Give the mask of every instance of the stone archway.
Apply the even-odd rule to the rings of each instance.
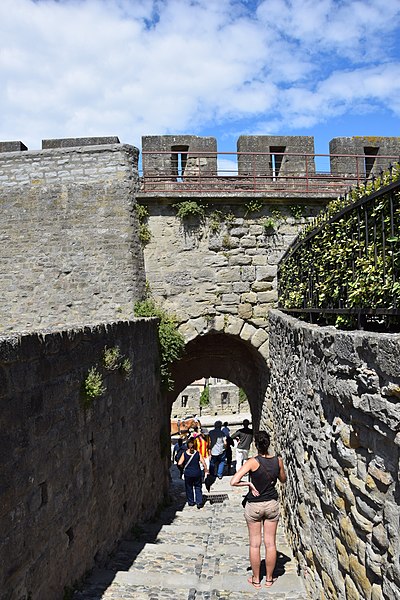
[[[169,393],[169,402],[171,406],[177,395],[194,380],[204,377],[218,377],[229,381],[244,389],[248,398],[254,427],[258,430],[260,421],[264,399],[269,381],[269,370],[266,360],[258,350],[248,340],[244,340],[235,335],[214,331],[210,331],[206,333],[198,335],[187,343],[185,353],[181,360],[174,364],[172,368],[172,374],[175,384],[174,390]]]

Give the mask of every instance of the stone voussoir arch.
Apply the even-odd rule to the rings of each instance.
[[[174,388],[169,394],[169,400],[171,405],[181,391],[195,380],[205,377],[217,377],[225,379],[244,389],[248,398],[254,426],[259,427],[263,405],[269,382],[269,347],[268,334],[266,330],[267,324],[258,327],[241,318],[234,316],[218,315],[211,319],[207,319],[203,317],[191,318],[184,322],[180,323],[178,328],[185,340],[185,350],[181,359],[172,365],[172,375],[174,382]]]

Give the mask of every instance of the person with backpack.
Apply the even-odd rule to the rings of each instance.
[[[187,448],[181,456],[178,462],[178,467],[181,466],[183,471],[185,486],[186,497],[189,506],[197,505],[198,509],[202,508],[203,504],[202,487],[202,473],[200,465],[201,463],[206,474],[208,470],[205,460],[195,448],[195,441],[193,438],[189,438],[187,442]]]
[[[178,440],[176,444],[174,445],[173,452],[172,461],[176,463],[179,471],[179,478],[181,479],[183,475],[183,467],[178,464],[179,460],[187,447],[187,446],[184,442],[184,438],[182,435]]]
[[[266,580],[266,587],[272,586],[275,580],[273,575],[277,557],[276,542],[276,533],[280,511],[277,491],[275,487],[277,480],[284,484],[287,478],[283,463],[282,458],[268,453],[270,442],[270,435],[264,431],[260,431],[255,437],[255,444],[258,451],[258,456],[248,459],[230,480],[230,486],[247,486],[249,489],[242,503],[244,507],[244,516],[248,527],[250,552],[250,562],[252,570],[252,575],[247,581],[256,589],[261,589],[260,576],[260,551],[262,536],[262,528],[265,548]],[[249,474],[249,481],[241,481],[246,474]]]

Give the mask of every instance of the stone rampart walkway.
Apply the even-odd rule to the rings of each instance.
[[[184,483],[177,478],[177,470],[174,465],[171,469],[172,477],[171,491],[173,503],[162,511],[158,518],[133,532],[132,538],[122,541],[107,569],[95,571],[87,581],[82,590],[74,593],[73,600],[235,600],[267,597],[276,600],[306,600],[307,596],[302,580],[296,573],[296,565],[281,528],[277,530],[278,561],[276,572],[278,578],[271,588],[265,588],[265,571],[261,590],[255,590],[246,580],[250,575],[248,555],[248,537],[241,504],[243,489],[229,487],[229,476],[215,482],[203,508],[189,507],[185,502]]]

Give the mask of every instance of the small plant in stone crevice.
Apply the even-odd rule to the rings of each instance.
[[[90,408],[95,400],[103,395],[107,389],[103,381],[103,377],[95,367],[91,367],[82,385],[81,393],[83,405],[86,408]]]
[[[225,214],[225,222],[227,227],[230,228],[232,227],[235,221],[236,217],[232,212],[227,212],[229,213]]]
[[[205,214],[205,205],[199,203],[193,200],[194,201],[184,201],[173,204],[172,206],[176,212],[177,217],[182,221],[184,221],[192,217],[199,218],[203,218]]]
[[[150,230],[147,225],[148,224],[139,224],[139,239],[142,245],[144,246],[148,244],[150,242],[151,238],[151,234]]]
[[[270,216],[266,217],[262,222],[263,228],[264,226],[265,233],[269,233],[270,232],[275,231],[281,221],[283,220],[283,216],[279,210],[275,209],[273,209]]]
[[[271,216],[270,216],[263,220],[262,224],[266,233],[267,233],[270,231],[274,231],[276,227],[277,223],[275,219]]]
[[[120,369],[124,374],[127,378],[129,378],[132,372],[133,368],[132,362],[129,358],[125,357],[123,359],[121,363]]]
[[[204,320],[205,319],[208,326],[215,320],[215,314],[206,313],[202,316],[204,316]]]
[[[254,199],[247,202],[244,206],[245,211],[244,213],[245,218],[249,215],[260,212],[265,204],[260,200]]]
[[[110,371],[118,370],[123,373],[124,373],[126,377],[129,377],[132,371],[132,361],[121,353],[119,346],[114,347],[110,348],[105,347],[103,354],[103,364],[104,368]]]
[[[103,366],[108,370],[115,370],[119,368],[121,359],[121,352],[119,346],[114,347],[110,348],[105,347],[103,354]]]
[[[223,213],[219,210],[214,210],[216,211],[211,212],[209,216],[209,228],[212,233],[216,233],[220,230],[224,217]]]
[[[303,217],[304,213],[304,207],[300,205],[291,205],[289,208],[291,215],[297,220],[301,219]]]

